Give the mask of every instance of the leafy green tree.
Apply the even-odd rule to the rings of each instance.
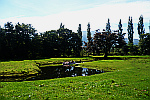
[[[30,46],[31,48],[31,41],[34,36],[33,37],[33,33],[34,35],[36,30],[30,25],[32,24],[27,24],[21,23],[23,24],[18,23],[14,26],[11,22],[8,22],[4,25],[4,29],[1,29],[0,34],[1,38],[0,39],[0,47],[1,55],[1,59],[25,59],[29,58],[29,54],[31,55],[31,53],[29,53],[31,51]]]
[[[106,59],[108,55],[108,53],[110,50],[112,46],[112,45],[116,43],[116,38],[117,40],[116,35],[116,33],[111,33],[106,31],[104,32],[99,32],[94,35],[94,43],[96,47],[97,51],[99,51],[103,53],[104,53],[104,58]]]
[[[4,26],[4,30],[3,28],[0,28],[0,59],[33,59],[45,57],[58,57],[62,55],[65,56],[80,56],[81,49],[82,43],[82,36],[81,25],[79,25],[78,32],[79,33],[75,33],[70,30],[66,28],[65,29],[61,22],[60,29],[56,30],[47,31],[43,34],[37,34],[35,28],[32,27],[31,24],[23,24],[25,23],[20,24],[19,22],[14,26],[11,22],[7,22]]]
[[[70,46],[72,46],[73,50],[73,55],[76,56],[80,56],[80,54],[82,49],[81,45],[82,47],[82,39],[79,35],[78,37],[78,33],[74,33],[73,31],[70,42]]]
[[[59,41],[58,37],[57,32],[56,30],[50,30],[52,31],[47,31],[42,35],[43,43],[43,47],[44,51],[43,49],[44,52],[43,53],[44,57],[56,57],[60,56],[60,48],[59,50],[60,47],[58,39]]]
[[[73,30],[70,30],[66,28],[65,29],[63,24],[63,27],[61,24],[60,27],[57,31],[58,36],[59,38],[60,46],[61,54],[62,52],[63,56],[67,56],[68,54],[68,57],[71,53],[70,43],[69,42],[72,31]]]
[[[11,59],[12,59],[14,55],[13,50],[15,48],[13,48],[15,41],[14,26],[12,23],[13,22],[8,22],[4,25],[4,29],[2,29],[1,36],[2,34],[1,41],[2,39],[1,44],[2,46],[1,47],[2,53],[1,51],[2,55],[2,59],[8,59],[6,58]]]
[[[93,45],[94,43],[93,47],[95,47],[96,51],[99,55],[99,53],[104,53],[104,58],[107,59],[108,53],[110,53],[111,48],[119,48],[119,49],[123,47],[124,45],[125,47],[126,42],[125,44],[124,37],[125,33],[122,34],[122,28],[121,19],[118,26],[119,28],[119,30],[113,32],[113,33],[111,32],[109,19],[108,18],[108,23],[106,23],[106,32],[104,29],[103,32],[98,32],[97,30],[95,35],[94,33],[94,40]]]
[[[22,23],[21,25],[19,22],[15,25],[15,29],[17,36],[17,47],[16,52],[19,58],[20,56],[22,59],[29,58],[29,56],[30,56],[33,49],[31,49],[32,45],[31,40],[33,40],[34,35],[35,37],[35,32],[36,32],[35,28],[32,27],[31,24],[26,24]]]
[[[110,50],[113,46],[116,48],[118,48],[118,37],[119,39],[120,34],[113,32],[115,33],[111,33],[104,31],[105,32],[100,32],[95,34],[94,37],[94,43],[96,47],[97,51],[102,51],[100,52],[104,53],[104,58],[107,59],[108,54]],[[120,44],[125,44],[125,42],[122,38],[122,41],[120,41],[121,43]],[[124,45],[122,45],[123,48]],[[121,47],[121,46],[119,47],[120,49]]]
[[[143,50],[141,54],[150,55],[150,33],[145,33],[147,34],[141,34],[141,38],[142,37],[144,38],[139,41],[139,46],[142,47],[142,51]]]
[[[12,23],[13,22],[8,22],[3,26],[5,27],[5,31],[8,33],[13,31],[14,27]]]
[[[43,40],[40,35],[36,35],[36,37],[35,35],[33,39],[32,37],[31,43],[29,49],[30,51],[28,53],[29,57],[27,58],[34,59],[38,59],[44,57],[43,55],[44,54],[42,53],[47,51],[44,51],[43,46]],[[49,55],[48,53],[47,55]]]
[[[6,48],[7,42],[6,35],[5,31],[6,30],[0,27],[0,59],[6,59],[4,58],[8,56],[6,55],[8,50],[7,46]]]

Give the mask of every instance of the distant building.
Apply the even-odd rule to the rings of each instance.
[[[149,34],[150,32],[150,19],[149,21]]]
[[[138,45],[139,41],[138,39],[133,39],[133,43],[134,45]],[[124,39],[127,44],[128,44],[128,38],[126,38]]]
[[[125,41],[128,45],[128,38],[124,38]]]
[[[83,35],[82,41],[88,42],[87,41],[87,33],[86,35],[87,31],[82,31],[82,35]],[[139,41],[138,39],[133,39],[133,43],[134,45],[138,45]],[[93,37],[95,33],[94,31],[91,31],[91,36]],[[128,45],[128,38],[124,38],[125,41]]]
[[[139,41],[138,39],[133,39],[133,43],[134,45],[138,45]]]

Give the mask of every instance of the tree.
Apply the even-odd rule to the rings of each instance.
[[[128,37],[129,43],[132,43],[133,45],[133,33],[134,33],[133,29],[132,16],[130,20],[130,16],[129,15],[128,27],[127,32],[128,30]]]
[[[118,35],[117,33],[118,37],[117,42],[118,40],[116,47],[114,48],[119,48],[119,49],[123,47],[123,49],[126,47],[124,47],[126,44],[124,40],[124,35],[127,33],[122,33],[123,29],[122,28],[121,18],[118,25]],[[121,52],[120,50],[119,52]],[[116,32],[117,32],[117,31],[116,30]],[[122,49],[122,51],[123,51],[123,50]]]
[[[69,37],[71,36],[72,30],[70,30],[66,28],[64,28],[64,24],[63,26],[61,22],[60,28],[57,30],[57,32],[59,39],[61,54],[62,52],[63,56],[69,55],[68,56],[71,54],[71,48],[68,46],[70,45],[69,40],[70,38]]]
[[[98,32],[99,28],[96,32],[96,34],[94,34],[94,40],[93,42],[95,43],[93,43],[96,50],[96,53],[104,53],[104,57],[106,60],[109,52],[110,54],[110,49],[113,48],[121,48],[126,44],[124,40],[124,37],[125,33],[122,34],[122,32],[123,28],[122,30],[121,18],[118,26],[119,28],[119,30],[111,32],[110,27],[110,23],[108,18],[108,23],[106,23],[106,32],[104,29],[102,32]]]
[[[104,32],[99,32],[95,34],[94,35],[94,43],[96,47],[97,51],[100,51],[101,52],[104,53],[104,58],[107,59],[108,53],[112,47],[113,46],[117,48],[118,48],[117,44],[118,45],[119,44],[118,39],[120,35],[121,34],[115,33],[117,32],[111,33],[113,32],[102,31]],[[120,40],[120,44],[124,44],[125,44],[125,40],[124,42],[123,37],[121,42]],[[122,37],[124,35],[123,33]],[[124,45],[122,45],[123,48]],[[121,46],[119,47],[120,49],[121,47]],[[100,53],[98,52],[96,52],[98,53]]]
[[[128,38],[129,42],[128,40],[128,45],[130,49],[129,50],[132,55],[133,53],[133,33],[134,33],[133,29],[132,16],[131,19],[129,15],[128,26],[128,30],[127,28],[128,34]]]
[[[5,59],[7,57],[7,53],[8,49],[6,46],[7,45],[7,41],[6,36],[5,29],[4,29],[0,27],[0,59]]]
[[[14,55],[14,54],[13,50],[14,52],[14,47],[13,49],[15,42],[16,37],[15,39],[14,28],[14,24],[13,26],[12,22],[8,22],[4,25],[4,29],[2,29],[2,35],[1,33],[2,37],[2,41],[3,39],[2,44],[2,59],[7,59],[5,58],[12,59]]]
[[[143,49],[142,54],[146,54],[149,55],[150,53],[150,33],[145,33],[147,34],[141,34],[141,38],[142,36],[143,38],[141,41],[140,39],[139,46],[142,47],[142,51]]]
[[[145,40],[144,45],[144,50],[145,54],[150,55],[150,33],[149,33],[145,34],[144,42]]]
[[[120,19],[118,27],[120,29],[118,31],[121,36],[122,34],[122,30],[123,32],[121,21],[121,19]]]
[[[111,31],[110,26],[111,28],[110,24],[109,19],[108,17],[108,23],[106,23],[106,32],[110,33]]]
[[[138,28],[139,39],[140,37],[139,44],[141,50],[141,54],[143,54],[143,46],[145,45],[141,45],[144,43],[140,43],[143,41],[144,37],[143,33],[144,34],[145,33],[143,21],[143,17],[142,14],[139,18],[138,26],[137,30]]]
[[[36,38],[35,35],[36,35],[35,32],[36,32],[35,28],[32,28],[34,27],[30,25],[32,24],[23,24],[25,23],[20,24],[19,21],[15,26],[15,32],[17,37],[17,41],[16,54],[19,59],[21,56],[21,59],[30,58],[31,54],[32,56],[31,52],[35,49],[31,49],[33,45],[32,44],[31,42],[33,41],[33,37]],[[34,52],[35,54],[35,51]]]
[[[90,23],[88,23],[87,28],[87,34],[88,42],[90,42],[91,38],[90,25]]]
[[[142,14],[139,18],[138,27],[139,28],[137,28],[140,40],[143,39],[142,35],[140,35],[145,33],[145,31],[143,21],[143,17]]]
[[[6,30],[8,31],[6,32],[11,32],[14,28],[13,24],[11,23],[13,22],[8,22],[4,25],[5,29]]]
[[[43,56],[43,52],[47,52],[43,49],[43,40],[41,36],[39,35],[38,35],[34,36],[34,37],[31,41],[31,43],[29,47],[28,56],[29,54],[28,58],[33,59],[38,59],[43,57]],[[46,56],[44,56],[44,57],[48,57]],[[47,55],[49,55],[48,53]]]
[[[114,53],[115,50],[115,54],[119,55],[117,54],[119,54],[123,55],[126,51],[125,52],[126,48],[126,44],[124,40],[124,35],[127,33],[122,33],[123,29],[122,28],[121,18],[118,25],[118,30],[113,31],[118,33],[117,34],[116,43],[114,44],[113,45],[111,49],[112,52]]]
[[[81,49],[82,44],[82,40],[78,35],[78,33],[73,33],[75,32],[72,33],[70,39],[71,37],[69,44],[70,42],[70,47],[71,45],[70,49],[71,47],[73,51],[72,52],[73,55],[76,56],[80,56],[80,54],[82,47]]]
[[[81,29],[81,25],[80,23],[77,31],[78,32],[78,36],[82,39],[82,33]]]
[[[31,45],[31,41],[34,36],[33,37],[33,33],[34,35],[36,30],[30,25],[32,24],[27,24],[21,23],[23,24],[18,23],[14,26],[11,22],[7,22],[4,26],[4,29],[0,29],[2,30],[0,34],[1,36],[0,43],[1,47],[0,45],[0,50],[2,54],[0,55],[2,56],[1,59],[28,59],[29,57],[29,53],[31,56],[31,50],[33,50],[29,48],[33,47]]]
[[[56,30],[50,30],[52,31],[47,31],[42,35],[43,45],[43,56],[46,57],[56,57],[60,56],[60,48],[59,50],[60,46],[59,44],[58,41],[59,43],[58,39],[58,35]]]
[[[60,52],[61,52],[63,56],[68,56],[68,57],[72,55],[77,56],[81,55],[80,54],[82,43],[82,36],[81,25],[79,25],[78,32],[78,33],[71,32],[73,31],[66,28],[64,28],[64,24],[63,26],[61,22],[60,28],[57,30],[58,38],[58,40],[60,44],[59,43]]]
[[[79,44],[80,48],[79,46],[80,50],[80,53],[82,50],[82,57],[83,55],[83,50],[82,46],[83,48],[82,44],[83,40],[82,42],[82,33],[81,28],[81,24],[79,24],[78,31],[77,29],[78,35],[79,39],[80,37],[79,42],[80,40]]]
[[[91,55],[93,48],[93,41],[91,36],[90,27],[90,23],[88,23],[87,28],[87,36],[88,42],[86,42],[88,43],[84,42],[86,47],[85,50],[86,48],[86,52],[88,55],[88,57],[90,53]]]

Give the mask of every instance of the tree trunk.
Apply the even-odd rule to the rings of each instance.
[[[105,51],[104,58],[106,61],[107,59],[108,53],[106,52]]]
[[[108,53],[108,49],[107,51],[108,47],[106,43],[105,51],[103,52],[105,52],[104,57],[105,61],[107,59]]]

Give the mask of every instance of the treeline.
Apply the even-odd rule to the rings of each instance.
[[[88,40],[87,44],[85,41],[85,45],[86,47],[84,48],[86,52],[86,54],[91,55],[100,55],[100,54],[107,58],[108,54],[111,55],[150,55],[150,33],[145,33],[144,25],[143,21],[143,17],[142,14],[139,18],[138,26],[137,28],[140,40],[139,41],[139,45],[133,45],[133,35],[134,33],[133,28],[132,17],[129,16],[128,24],[127,29],[128,33],[128,45],[124,40],[124,35],[127,33],[123,33],[122,25],[121,22],[121,18],[118,25],[118,30],[112,31],[111,28],[110,23],[108,18],[108,22],[106,24],[106,29],[103,29],[101,32],[100,29],[96,30],[94,37],[91,37],[90,26],[90,24],[88,24],[87,35]]]
[[[0,60],[7,60],[28,59],[46,58],[55,57],[73,57],[89,55],[103,55],[107,58],[108,55],[149,55],[150,53],[150,33],[145,33],[143,21],[143,17],[142,14],[139,18],[138,27],[138,32],[140,40],[139,41],[139,45],[133,45],[133,35],[134,33],[133,28],[132,17],[130,17],[129,16],[127,32],[128,30],[128,41],[129,39],[128,45],[124,40],[124,35],[127,33],[123,33],[121,18],[118,25],[118,30],[113,31],[111,30],[111,26],[109,20],[109,18],[106,24],[106,28],[101,31],[100,30],[100,29],[96,30],[94,37],[91,37],[90,27],[90,23],[88,23],[87,28],[87,36],[88,42],[84,42],[84,46],[82,46],[82,36],[81,25],[80,23],[76,33],[64,27],[61,22],[60,29],[56,30],[47,31],[43,33],[37,34],[35,28],[30,24],[18,23],[14,26],[11,22],[7,22],[4,26],[4,28],[0,28]]]
[[[81,25],[79,25],[78,33],[75,33],[70,30],[66,28],[63,27],[65,26],[61,24],[59,29],[57,30],[55,30],[47,31],[42,34],[37,34],[35,28],[32,27],[31,24],[27,24],[21,23],[23,24],[18,23],[14,26],[11,22],[7,22],[4,26],[4,28],[0,28],[0,59],[3,60],[9,60],[28,59],[46,58],[55,57],[61,57],[61,56],[65,57],[76,56],[80,56],[81,49],[82,43],[82,38]]]
[[[106,29],[103,29],[101,32],[100,29],[96,30],[96,31],[93,38],[92,36],[91,38],[90,25],[91,24],[88,24],[87,35],[88,40],[87,44],[85,41],[85,48],[84,48],[86,52],[87,55],[104,55],[104,58],[107,58],[108,54],[111,55],[109,54],[114,54],[115,50],[121,49],[121,51],[125,52],[126,50],[125,51],[126,46],[126,42],[124,41],[124,37],[125,33],[122,33],[122,29],[123,31],[122,27],[121,20],[120,21],[118,27],[119,25],[119,30],[112,31],[110,28],[110,26],[111,28],[110,23],[108,18],[108,23],[106,23]],[[121,52],[116,53],[118,54]]]

